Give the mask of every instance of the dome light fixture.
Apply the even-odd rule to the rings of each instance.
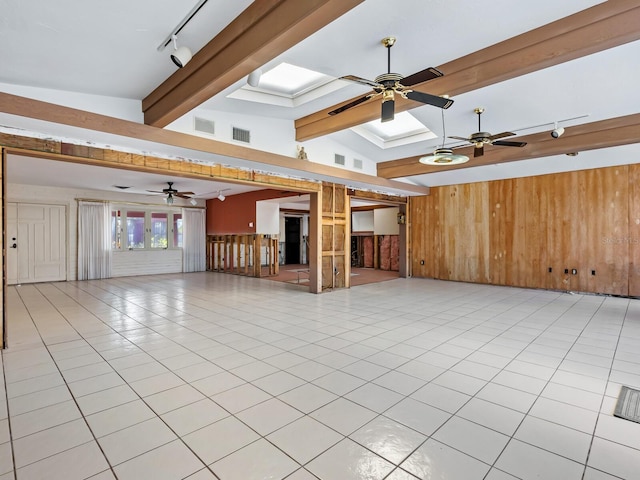
[[[469,160],[469,156],[454,154],[452,149],[443,147],[436,150],[430,155],[419,158],[419,162],[423,164],[440,166],[447,165],[453,165],[465,163]]]
[[[423,164],[439,166],[448,165],[453,165],[465,163],[469,160],[469,157],[464,155],[454,154],[452,149],[443,147],[446,135],[444,116],[444,110],[441,110],[442,119],[443,135],[442,134],[443,141],[442,146],[434,151],[433,154],[419,158],[419,162]]]
[[[172,38],[174,50],[171,55],[171,59],[175,65],[181,68],[185,66],[192,58],[192,53],[189,48],[183,46],[178,48],[177,43],[177,36],[174,34]]]

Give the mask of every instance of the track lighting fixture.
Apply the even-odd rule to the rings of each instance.
[[[197,204],[197,200],[193,198],[191,198],[189,202],[192,206],[196,206]]]
[[[558,127],[558,122],[555,122],[554,124],[554,128],[551,132],[551,136],[554,138],[559,138],[564,133],[565,129],[562,127]]]
[[[261,69],[256,69],[248,75],[247,80],[247,84],[253,87],[257,87],[259,84],[262,73]]]
[[[225,200],[227,198],[220,192],[217,197],[221,202]]]
[[[180,68],[184,67],[187,63],[191,60],[192,56],[190,49],[184,46],[177,48],[177,36],[173,34],[172,38],[174,49],[171,55],[171,60]]]

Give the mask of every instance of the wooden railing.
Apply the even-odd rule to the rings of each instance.
[[[217,272],[259,277],[273,276],[279,274],[278,251],[278,236],[255,234],[247,234],[243,235],[207,235],[207,270]]]

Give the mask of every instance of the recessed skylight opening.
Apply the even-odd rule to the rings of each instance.
[[[270,70],[262,73],[258,85],[253,87],[245,84],[227,96],[238,99],[281,106],[294,107],[316,99],[327,94],[344,87],[346,82],[338,81],[333,77],[311,70],[283,62]]]
[[[383,123],[378,119],[352,128],[351,130],[373,143],[379,147],[385,149],[432,139],[438,137],[408,112],[395,113],[395,120]]]

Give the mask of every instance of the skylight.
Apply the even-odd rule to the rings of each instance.
[[[328,94],[343,87],[345,82],[336,81],[334,77],[301,67],[283,62],[269,71],[262,73],[258,86],[254,87],[243,85],[227,97],[238,99],[274,105],[289,107],[295,107]]]
[[[381,148],[385,149],[432,139],[438,137],[408,112],[395,113],[395,120],[383,123],[378,119],[350,129]]]

